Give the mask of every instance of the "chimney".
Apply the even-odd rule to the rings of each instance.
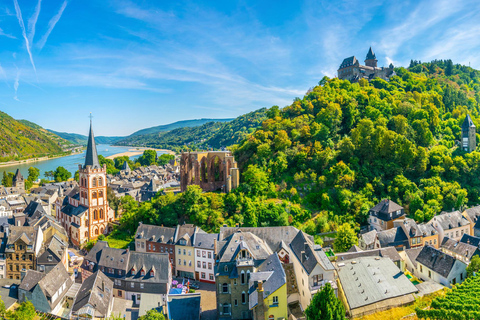
[[[257,289],[258,299],[258,303],[255,309],[255,314],[254,319],[265,319],[265,314],[264,295],[263,285],[262,281],[259,281],[258,284]]]
[[[218,254],[217,253],[217,239],[214,239],[214,255]]]

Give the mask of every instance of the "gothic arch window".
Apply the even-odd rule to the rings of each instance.
[[[85,238],[88,238],[88,231],[85,231]]]
[[[94,210],[93,216],[94,220],[97,220],[98,218],[98,214],[97,210]]]
[[[99,212],[100,219],[103,219],[104,217],[104,213],[103,209],[100,209]]]
[[[100,229],[100,234],[103,234],[104,233],[104,229],[102,226]]]
[[[95,187],[97,186],[97,179],[95,178],[93,178],[92,182],[92,186]]]
[[[98,198],[103,198],[104,195],[102,190],[100,190],[98,196]]]
[[[99,177],[98,182],[98,186],[103,186],[103,178],[101,177]]]
[[[98,192],[94,191],[92,193],[92,198],[95,199],[97,198],[97,193]]]
[[[98,231],[97,227],[96,229],[95,227],[94,234],[97,236],[99,234]]]

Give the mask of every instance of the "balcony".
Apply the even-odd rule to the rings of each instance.
[[[236,261],[236,266],[239,267],[246,267],[253,266],[254,264],[254,260],[251,258],[238,258]]]
[[[333,289],[335,289],[337,288],[336,283],[335,281],[321,280],[323,281],[314,282],[314,283],[309,285],[309,289],[312,294],[323,288],[323,287],[326,283],[330,283]]]

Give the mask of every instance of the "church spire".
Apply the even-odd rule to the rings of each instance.
[[[90,130],[88,139],[86,155],[84,168],[88,167],[86,166],[91,166],[92,169],[98,169],[101,167],[99,163],[96,146],[94,138],[94,136],[92,124],[92,117],[90,113]]]
[[[370,47],[366,57],[366,60],[372,59],[376,59],[376,56],[373,51],[371,47]]]

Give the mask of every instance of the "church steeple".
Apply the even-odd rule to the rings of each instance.
[[[365,62],[366,66],[373,67],[377,67],[377,61],[376,56],[371,47],[370,47],[366,57]]]
[[[101,168],[98,158],[96,146],[94,138],[94,136],[92,124],[92,120],[90,117],[90,130],[88,139],[86,155],[84,168],[88,167],[86,166],[91,166],[92,169],[97,169]]]

